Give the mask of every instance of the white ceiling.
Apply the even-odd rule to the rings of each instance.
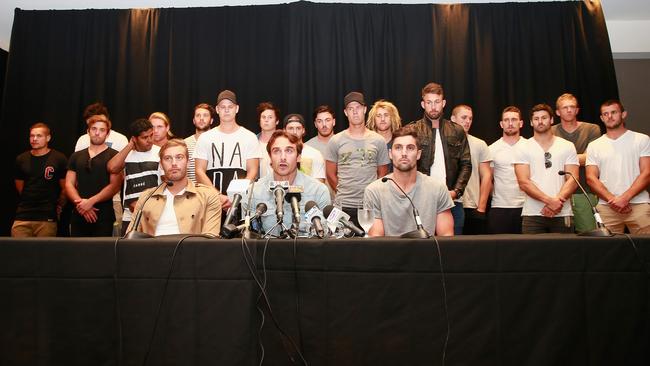
[[[105,8],[133,8],[166,7],[202,7],[232,5],[254,5],[285,3],[293,1],[253,0],[92,0],[88,1],[72,0],[3,0],[0,4],[0,48],[8,50],[13,21],[14,9],[19,8],[28,10],[67,9]],[[629,42],[629,37],[634,37],[640,34],[647,34],[647,32],[638,33],[639,27],[647,30],[650,25],[650,0],[585,0],[594,2],[601,1],[608,26],[613,21],[616,29],[628,29],[631,25],[635,32],[612,37],[612,47],[616,50],[614,40],[619,39],[623,42]],[[342,1],[318,0],[314,2],[376,3],[457,3],[461,2],[472,3],[509,2],[502,0],[467,0],[463,1],[437,0],[430,1],[414,0],[352,0]],[[509,0],[519,2],[529,2],[529,0]],[[613,30],[610,25],[610,36]]]

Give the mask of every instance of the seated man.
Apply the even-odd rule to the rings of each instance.
[[[421,155],[421,147],[417,138],[417,132],[413,126],[409,125],[393,132],[393,142],[389,153],[394,169],[387,177],[393,179],[384,182],[380,179],[373,182],[365,189],[364,201],[371,206],[374,213],[375,220],[368,232],[369,236],[398,236],[416,229],[415,221],[410,218],[412,210],[410,203],[395,184],[396,183],[407,193],[420,213],[423,226],[427,233],[444,236],[454,236],[454,221],[450,210],[454,205],[447,187],[440,181],[417,171],[417,162]]]
[[[135,206],[134,218],[131,222],[127,231],[139,230],[150,235],[191,234],[207,234],[215,236],[219,235],[221,220],[221,206],[219,193],[214,187],[192,182],[187,176],[188,150],[184,140],[173,138],[160,148],[160,160],[166,181],[163,185],[143,191]],[[142,215],[139,227],[133,227],[139,215]],[[144,202],[151,195],[150,200]]]
[[[262,229],[268,233],[272,228],[271,235],[280,235],[282,227],[290,228],[292,224],[291,205],[285,200],[283,207],[283,220],[282,225],[277,225],[276,206],[273,192],[269,187],[272,182],[286,181],[291,186],[301,188],[299,206],[301,218],[300,226],[302,231],[306,230],[305,204],[310,201],[314,201],[321,210],[326,206],[332,204],[327,186],[316,179],[308,176],[298,170],[297,164],[300,160],[303,145],[299,138],[283,130],[276,130],[269,140],[266,148],[270,156],[272,173],[260,178],[255,184],[252,193],[251,207],[252,212],[259,203],[264,203],[268,206],[266,213],[262,215]],[[242,200],[242,210],[248,209],[247,201]]]

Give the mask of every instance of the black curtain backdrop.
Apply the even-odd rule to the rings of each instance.
[[[77,137],[84,132],[83,107],[99,99],[108,106],[115,129],[124,133],[131,120],[162,110],[172,118],[172,132],[184,138],[192,133],[192,107],[201,102],[215,103],[217,92],[228,87],[237,93],[240,109],[238,122],[257,133],[259,128],[254,116],[257,103],[269,100],[280,106],[282,113],[303,113],[309,121],[314,107],[330,103],[337,112],[337,132],[348,126],[342,112],[342,97],[350,90],[362,90],[369,104],[382,97],[396,103],[405,122],[421,118],[420,88],[430,80],[443,84],[447,101],[446,116],[456,104],[465,103],[474,107],[474,124],[471,133],[491,143],[500,137],[499,121],[502,108],[517,104],[526,117],[531,106],[542,101],[554,105],[555,98],[566,91],[575,94],[581,103],[581,119],[597,123],[599,102],[618,96],[614,66],[602,9],[598,3],[569,1],[565,2],[439,5],[323,4],[304,2],[276,5],[205,8],[106,10],[34,11],[16,9],[0,121],[3,133],[0,140],[10,160],[28,147],[28,126],[37,121],[46,121],[53,129],[52,147],[70,155]],[[0,222],[0,233],[8,233],[15,204],[15,194],[9,193]],[[13,193],[13,174],[4,174],[0,189]],[[308,122],[308,137],[315,135],[315,128]],[[533,134],[527,124],[523,130],[524,137]]]

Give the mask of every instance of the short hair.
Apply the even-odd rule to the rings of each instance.
[[[609,99],[607,100],[601,104],[600,109],[601,111],[603,107],[605,107],[613,105],[618,105],[622,113],[623,111],[624,113],[625,109],[620,100],[616,99]]]
[[[102,115],[92,115],[86,120],[87,124],[87,128],[90,128],[93,124],[98,122],[102,122],[106,123],[108,130],[110,130],[112,126],[110,119],[102,117],[100,116]]]
[[[522,120],[522,115],[521,111],[518,107],[514,106],[506,106],[508,107],[504,108],[501,114],[501,119],[503,119],[503,115],[508,112],[514,112],[518,114],[519,121],[520,120]]]
[[[534,113],[540,111],[546,111],[549,115],[552,120],[554,114],[552,109],[549,105],[544,103],[541,103],[536,105],[531,109],[530,116],[531,121]]]
[[[394,104],[388,101],[382,99],[375,102],[370,110],[366,124],[369,129],[375,130],[375,119],[377,112],[378,108],[383,108],[387,110],[390,116],[391,120],[391,132],[395,131],[401,127],[401,118],[398,110]]]
[[[468,110],[473,112],[473,108],[466,104],[460,104],[456,106],[455,106],[452,111],[451,115],[457,115],[455,114],[459,113],[460,109],[468,109]]]
[[[130,137],[137,137],[142,133],[150,130],[154,128],[150,120],[143,118],[139,118],[132,122],[129,127],[129,131]]]
[[[38,128],[42,128],[46,130],[46,134],[49,135],[51,135],[51,131],[49,126],[46,124],[42,122],[37,122],[30,126],[29,131],[31,132],[33,129]]]
[[[571,100],[575,102],[577,107],[579,106],[577,98],[573,95],[569,93],[564,93],[557,98],[556,103],[556,109],[559,109],[559,106],[561,102],[567,100]]]
[[[84,109],[83,116],[84,121],[88,120],[90,117],[98,115],[102,115],[106,116],[106,118],[110,119],[109,113],[107,108],[103,103],[99,102],[96,102],[89,105]]]
[[[271,150],[274,143],[277,138],[284,137],[288,139],[290,143],[295,144],[297,151],[300,156],[301,152],[302,154],[303,144],[300,138],[283,130],[277,129],[279,130],[274,131],[269,140],[266,147],[267,153],[271,156]]]
[[[194,108],[194,113],[196,113],[196,110],[199,109],[204,109],[208,110],[212,119],[214,119],[216,116],[216,112],[213,106],[210,105],[206,103],[199,103],[201,104],[197,104]]]
[[[421,96],[423,99],[426,94],[435,94],[439,95],[444,96],[444,92],[443,88],[440,84],[432,82],[430,82],[423,87],[421,91]]]
[[[259,122],[262,113],[267,110],[272,110],[274,113],[278,122],[280,121],[281,117],[280,109],[272,103],[270,102],[260,102],[256,108],[257,116],[257,122]]]
[[[396,137],[411,136],[415,139],[416,143],[417,150],[421,150],[421,146],[418,134],[414,124],[409,124],[407,125],[402,127],[393,132],[393,142]]]
[[[159,153],[159,157],[161,161],[162,161],[164,154],[165,151],[169,148],[179,146],[183,147],[186,159],[190,158],[189,157],[189,154],[187,145],[183,139],[177,138],[173,138],[171,139],[170,139],[160,148]]]
[[[332,118],[334,119],[336,118],[334,110],[328,105],[320,105],[314,109],[313,115],[313,119],[311,120],[315,121],[317,117],[318,114],[326,112],[331,114]]]

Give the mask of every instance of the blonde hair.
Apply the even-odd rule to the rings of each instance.
[[[159,156],[162,161],[162,159],[165,151],[170,148],[180,146],[184,148],[185,154],[186,159],[189,159],[189,154],[187,145],[183,139],[177,138],[173,138],[169,140],[160,148],[159,152]]]
[[[390,116],[391,120],[391,132],[393,132],[400,128],[402,124],[400,116],[398,110],[395,105],[388,101],[382,99],[375,102],[370,110],[366,124],[367,128],[376,131],[375,118],[377,114],[379,108],[383,108],[387,110]]]
[[[557,98],[556,103],[556,109],[559,109],[560,102],[567,100],[571,100],[575,102],[576,103],[576,107],[579,107],[577,99],[575,96],[569,93],[565,93],[563,94]]]
[[[165,124],[165,126],[170,127],[171,121],[170,119],[165,113],[161,112],[154,112],[147,118],[151,121],[153,119],[162,119]],[[167,133],[168,140],[174,137],[174,135],[171,131],[171,127]]]

